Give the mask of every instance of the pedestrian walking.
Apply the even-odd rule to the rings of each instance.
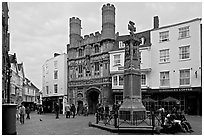
[[[72,104],[71,109],[71,111],[74,119],[75,116],[75,113],[76,109],[74,104]]]
[[[24,120],[25,112],[25,108],[23,104],[22,104],[20,108],[20,123],[23,124],[24,124]]]
[[[56,115],[56,119],[60,118],[59,117],[59,107],[58,103],[56,103],[55,108]]]
[[[65,107],[65,112],[66,118],[70,118],[70,105],[68,103]]]
[[[84,109],[84,116],[88,116],[88,106],[89,105],[85,104]]]
[[[20,120],[20,109],[19,111],[20,106],[17,106],[16,109],[16,119],[19,120]]]
[[[31,111],[29,106],[27,106],[26,111],[27,116],[26,119],[30,119],[30,113]]]

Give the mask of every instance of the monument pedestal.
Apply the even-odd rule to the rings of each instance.
[[[141,102],[137,99],[133,99],[127,98],[129,99],[124,99],[124,101],[122,105],[120,106],[119,113],[119,119],[126,120],[133,122],[137,120],[141,120],[146,118],[146,110],[142,103],[143,102]]]

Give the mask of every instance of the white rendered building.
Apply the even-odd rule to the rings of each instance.
[[[43,72],[42,83],[43,100],[44,112],[54,112],[54,108],[56,103],[58,103],[60,107],[60,113],[63,113],[64,115],[64,107],[67,102],[67,54],[57,54],[55,53],[54,57],[47,60],[46,61],[43,66]]]
[[[155,109],[162,107],[164,107],[169,111],[175,104],[172,102],[165,102],[161,100],[170,97],[179,100],[179,108],[189,114],[201,114],[201,105],[202,101],[201,90],[202,92],[201,85],[201,42],[202,44],[201,35],[201,19],[198,18],[191,20],[179,23],[161,27],[159,27],[159,21],[158,17],[154,17],[154,29],[142,32],[136,34],[142,41],[139,49],[141,54],[141,78],[142,100],[149,97],[157,101],[154,105]],[[112,88],[114,96],[114,101],[122,101],[123,85],[122,80],[123,82],[124,52],[124,45],[121,43],[126,40],[128,36],[120,36],[116,39],[116,43],[113,49],[110,53],[110,72],[112,79]],[[151,107],[151,103],[143,102],[148,111]]]

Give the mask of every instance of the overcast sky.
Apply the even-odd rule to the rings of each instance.
[[[82,36],[88,34],[98,31],[100,32],[102,28],[102,13],[101,9],[104,3],[82,2],[73,3],[57,2],[47,2],[49,3],[41,2],[37,3],[31,2],[26,3],[20,2],[9,2],[9,23],[10,21],[9,30],[11,35],[10,44],[10,53],[16,53],[18,63],[24,62],[25,76],[29,79],[40,89],[42,89],[42,66],[46,60],[52,58],[55,52],[60,53],[66,53],[66,46],[69,42],[69,18],[74,16],[79,17],[82,21]],[[153,18],[155,15],[159,16],[159,22],[160,26],[164,26],[189,20],[202,17],[202,3],[198,2],[194,3],[190,2],[170,3],[164,2],[166,3],[134,2],[111,2],[116,8],[116,32],[123,34],[128,34],[127,25],[130,20],[136,23],[137,32],[144,31],[153,28]]]

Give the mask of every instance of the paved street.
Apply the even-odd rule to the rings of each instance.
[[[20,135],[115,135],[118,133],[112,133],[108,131],[88,126],[89,121],[94,122],[95,122],[95,118],[92,114],[87,117],[81,116],[77,116],[74,118],[66,119],[64,115],[60,115],[60,119],[55,119],[55,115],[53,114],[49,114],[39,115],[33,112],[32,114],[31,112],[31,118],[32,119],[28,120],[25,119],[25,124],[20,124],[18,120],[16,124],[17,126],[17,134]],[[195,132],[191,133],[177,133],[180,135],[201,135],[202,133],[202,117],[200,116],[186,116],[189,121],[191,124]],[[42,119],[42,121],[39,120]],[[163,135],[165,134],[160,134]]]
[[[17,134],[20,135],[108,135],[115,134],[104,130],[103,130],[91,127],[88,126],[89,121],[94,122],[95,120],[93,115],[89,115],[88,117],[81,116],[77,116],[74,118],[66,119],[64,115],[60,115],[60,117],[59,119],[55,119],[55,115],[53,114],[49,114],[39,115],[35,113],[31,113],[31,118],[30,120],[26,120],[25,118],[25,124],[20,124],[18,120],[16,124],[17,126]],[[39,120],[42,119],[42,121]]]

